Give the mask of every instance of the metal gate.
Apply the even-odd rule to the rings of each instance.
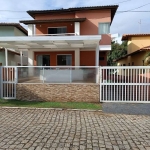
[[[100,101],[103,102],[123,102],[146,103],[150,103],[150,66],[115,66],[111,67],[100,67]]]
[[[15,99],[16,97],[16,91],[17,75],[17,68],[15,67],[10,67],[12,66],[8,67],[2,66],[1,69],[1,97],[4,99]]]

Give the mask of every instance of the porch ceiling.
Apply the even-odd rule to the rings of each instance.
[[[32,49],[62,49],[67,48],[65,49],[86,48],[96,48],[99,44],[100,39],[101,41],[101,36],[99,35],[94,35],[90,36],[36,36],[30,37],[32,36],[24,37],[0,37],[0,47],[8,48],[11,49],[22,50],[24,51]]]

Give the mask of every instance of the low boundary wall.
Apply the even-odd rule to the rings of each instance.
[[[99,86],[100,88],[99,84],[39,84],[35,83],[37,84],[16,84],[16,99],[20,100],[37,101],[49,101],[66,102],[99,102]]]

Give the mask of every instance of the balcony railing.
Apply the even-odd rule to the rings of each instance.
[[[79,34],[75,33],[62,33],[60,34],[39,34],[29,35],[32,36],[77,36]]]

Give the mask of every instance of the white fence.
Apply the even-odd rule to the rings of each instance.
[[[1,89],[0,94],[1,92],[1,98],[8,99],[15,99],[16,97],[16,84],[35,84],[39,83],[44,84],[56,84],[77,83],[82,83],[80,84],[89,83],[94,83],[98,82],[97,77],[98,72],[99,74],[99,67],[92,66],[88,67],[76,66],[66,66],[62,67],[56,66],[12,66],[4,67],[5,66],[1,67],[0,78],[1,80],[0,85]]]
[[[150,103],[150,67],[138,66],[114,66],[112,67],[100,67],[100,101],[103,102],[126,102],[145,103]]]
[[[78,83],[82,84],[91,83],[95,84],[100,83],[100,102],[123,102],[146,103],[150,103],[150,67],[136,66],[124,66],[116,67],[118,66],[108,67],[97,67],[93,66],[89,67],[79,66],[78,67],[74,66],[66,66],[62,67],[56,66],[31,66],[33,67],[25,66],[12,66],[6,67],[2,66],[0,73],[1,97],[7,99],[11,99],[16,98],[16,84],[35,84],[39,83],[44,84],[67,84]],[[100,77],[99,79],[98,81],[98,77]]]
[[[1,67],[1,77],[0,75],[1,79],[1,87],[0,85],[1,89],[1,98],[6,99],[14,99],[16,96],[16,91],[17,75],[17,68],[15,67],[11,67],[11,66],[9,67]]]

